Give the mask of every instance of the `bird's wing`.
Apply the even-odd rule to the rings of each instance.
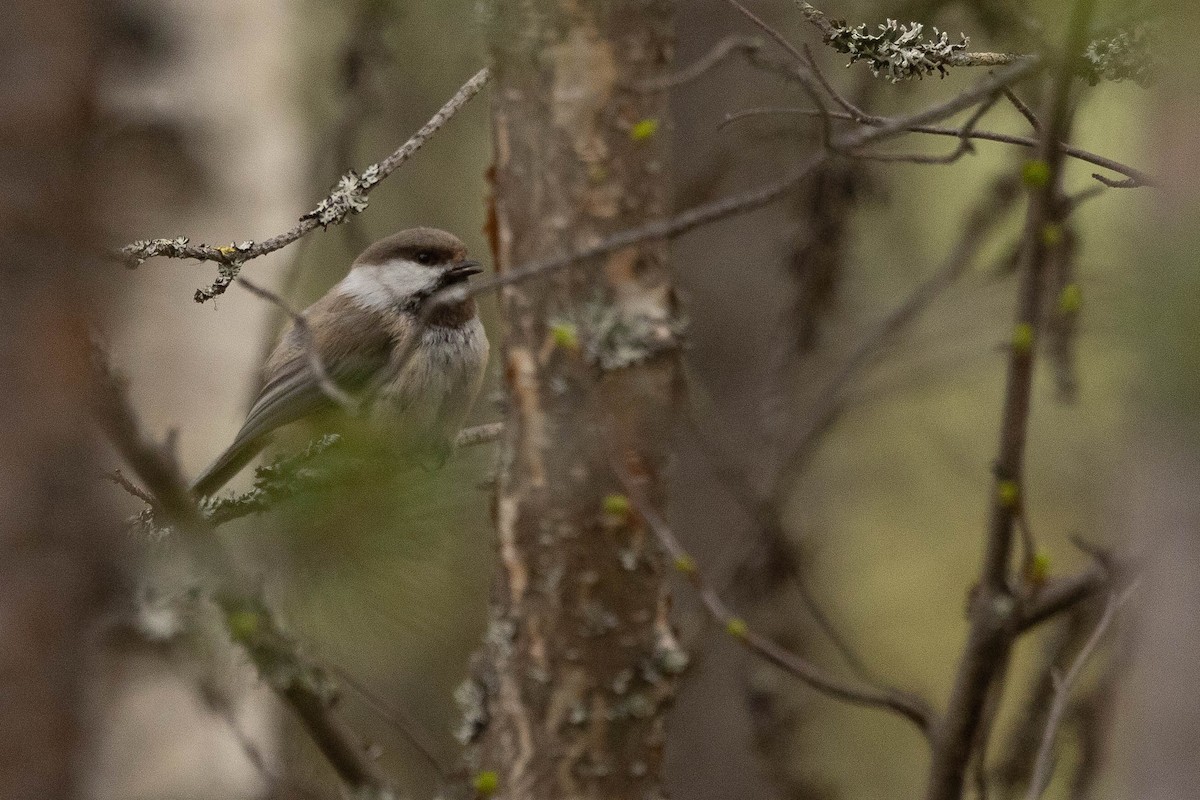
[[[333,406],[333,401],[325,394],[311,368],[308,351],[299,332],[293,327],[287,333],[268,361],[265,370],[266,381],[233,442],[193,484],[193,492],[202,496],[215,492],[239,471],[268,443],[270,434],[278,428]],[[363,388],[387,364],[392,340],[388,327],[368,318],[376,312],[348,306],[335,296],[332,300],[323,299],[306,312],[316,352],[330,378],[342,389],[352,393]]]

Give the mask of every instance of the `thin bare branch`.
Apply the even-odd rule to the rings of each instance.
[[[322,393],[331,401],[342,408],[347,414],[356,415],[359,410],[359,404],[355,399],[337,386],[330,376],[317,350],[315,338],[305,315],[295,310],[279,295],[250,281],[240,275],[236,280],[238,284],[260,298],[269,301],[291,318],[295,329],[301,340],[310,371]]]
[[[1052,579],[1043,584],[1035,595],[1024,604],[1018,626],[1018,631],[1025,631],[1075,607],[1111,585],[1113,581],[1111,571],[1101,562],[1097,562],[1076,574]]]
[[[1111,594],[1102,615],[1093,632],[1076,657],[1066,674],[1057,681],[1055,696],[1049,711],[1025,800],[1038,800],[1045,791],[1052,774],[1054,744],[1069,702],[1073,688],[1077,684],[1085,666],[1099,645],[1121,607],[1125,604],[1137,585],[1128,588],[1118,596]]]
[[[451,770],[437,755],[429,734],[418,721],[401,708],[394,708],[387,704],[364,684],[343,668],[328,661],[323,661],[322,666],[362,698],[377,716],[400,733],[413,746],[440,777],[444,779],[451,777]]]
[[[637,90],[646,93],[674,88],[696,80],[722,63],[731,56],[741,54],[751,55],[760,51],[764,43],[757,37],[730,35],[720,40],[703,56],[684,69],[644,81],[636,86]]]
[[[967,216],[960,237],[939,269],[922,283],[873,328],[843,363],[840,369],[821,394],[822,402],[782,457],[780,474],[789,474],[810,452],[818,439],[836,419],[846,401],[846,388],[879,357],[880,352],[906,328],[970,267],[989,236],[1004,219],[1017,197],[1015,182],[1001,179]]]
[[[631,503],[665,551],[676,568],[687,577],[697,591],[708,614],[748,650],[796,677],[818,692],[852,704],[891,711],[913,723],[927,737],[933,725],[933,712],[921,698],[906,692],[854,684],[827,674],[822,669],[755,632],[725,604],[716,591],[709,586],[695,561],[685,550],[663,518],[653,509],[641,488],[622,466],[614,461],[613,468]]]
[[[832,121],[814,81],[815,66],[807,52],[800,51],[781,33],[752,12],[737,0],[726,0],[726,2],[779,44],[792,56],[798,68],[794,76],[809,99],[821,111],[823,143],[827,150],[836,151],[838,147],[834,144]]]
[[[1019,600],[1013,593],[1009,574],[1015,526],[1024,490],[1024,466],[1038,338],[1042,329],[1043,288],[1055,241],[1044,234],[1048,226],[1060,224],[1063,210],[1060,200],[1065,156],[1060,143],[1069,139],[1072,121],[1070,95],[1073,73],[1069,56],[1082,50],[1097,0],[1075,0],[1060,60],[1051,82],[1038,158],[1044,168],[1035,180],[1028,180],[1030,196],[1023,237],[1024,262],[1018,290],[1017,309],[1009,351],[1007,374],[983,559],[969,614],[970,626],[932,755],[926,792],[926,800],[956,800],[961,796],[965,772],[981,733],[985,707],[996,680],[1007,663],[1020,621]]]
[[[1060,149],[1066,156],[1126,175],[1126,180],[1114,181],[1098,174],[1093,174],[1094,178],[1113,188],[1132,188],[1157,186],[1158,181],[1147,173],[1107,157],[1065,143],[1060,145]],[[722,122],[722,126],[754,116],[767,115],[787,115],[822,116],[819,110],[794,107],[755,107],[728,114]],[[971,130],[969,139],[998,142],[1033,149],[1039,146],[1039,139],[989,131]],[[908,127],[909,132],[943,136],[962,137],[961,129],[924,125]],[[832,118],[860,122],[849,113],[828,112]],[[888,118],[874,118],[875,122],[863,123],[876,126],[886,122]]]
[[[1002,90],[1005,97],[1027,121],[1033,130],[1040,133],[1041,129],[1041,124],[1035,113],[1024,101],[1019,98],[1011,88],[1006,87]]]
[[[851,154],[855,157],[885,162],[903,162],[920,164],[941,165],[953,163],[964,155],[975,152],[971,140],[975,127],[982,118],[995,104],[999,98],[999,94],[994,94],[981,103],[967,119],[958,131],[959,144],[953,151],[944,155],[872,153],[858,152]]]
[[[647,241],[674,238],[704,225],[760,208],[785,195],[834,154],[827,152],[812,155],[793,168],[782,178],[765,186],[695,207],[671,217],[621,231],[577,251],[524,264],[467,285],[448,288],[430,298],[422,314],[427,318],[440,307],[507,286],[527,281],[561,269]],[[850,151],[902,135],[910,129],[945,119],[973,107],[1000,88],[1029,74],[1040,66],[1034,60],[1023,60],[993,75],[948,100],[907,116],[887,119],[880,126],[864,128],[841,137],[834,143],[833,151]]]
[[[155,505],[155,498],[135,484],[118,469],[105,474],[106,478],[123,489],[129,494],[135,498],[144,502],[148,505]]]

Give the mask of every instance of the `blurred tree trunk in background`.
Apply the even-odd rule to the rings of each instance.
[[[494,772],[503,797],[652,797],[658,795],[664,712],[675,684],[662,657],[674,646],[666,621],[668,607],[657,547],[629,506],[611,466],[614,459],[647,484],[647,493],[659,503],[677,378],[670,319],[672,301],[663,242],[632,247],[558,275],[512,288],[503,295],[504,336],[500,355],[508,389],[507,437],[496,499],[501,568],[494,588],[489,635],[475,666],[489,713],[472,765],[484,774]],[[666,149],[659,126],[666,97],[636,91],[637,83],[668,68],[672,46],[673,4],[625,0],[600,4],[541,2],[498,4],[491,38],[496,77],[493,93],[493,132],[495,147],[493,245],[499,270],[582,247],[612,232],[664,215],[668,204]]]
[[[1200,113],[1194,95],[1200,68],[1194,58],[1174,62],[1164,71],[1149,129],[1154,173],[1169,177],[1162,190],[1153,196],[1156,224],[1137,227],[1131,250],[1139,255],[1134,274],[1142,290],[1134,322],[1145,378],[1137,393],[1140,407],[1139,427],[1129,446],[1119,492],[1132,551],[1145,553],[1140,589],[1135,596],[1135,651],[1130,685],[1118,699],[1120,719],[1129,719],[1131,731],[1116,742],[1130,742],[1133,752],[1124,795],[1150,800],[1195,796],[1200,777],[1200,724],[1196,700],[1200,685],[1200,488],[1200,318],[1195,306],[1200,290],[1200,166],[1194,145],[1200,135]],[[1200,18],[1200,7],[1193,3],[1164,4],[1162,53],[1188,49]]]
[[[81,708],[88,636],[108,583],[114,531],[98,497],[104,492],[88,422],[87,322],[104,303],[90,249],[92,197],[87,162],[95,73],[96,11],[91,3],[20,0],[5,7],[6,41],[0,56],[0,218],[0,281],[0,368],[5,394],[0,416],[5,438],[0,460],[0,716],[0,796],[10,800],[72,797],[79,795],[79,750],[85,743]]]

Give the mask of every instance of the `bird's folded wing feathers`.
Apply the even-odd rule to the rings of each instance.
[[[193,491],[200,495],[208,495],[220,488],[266,445],[269,434],[278,428],[333,406],[333,401],[325,394],[311,368],[308,353],[294,327],[285,336],[268,361],[265,370],[267,380],[233,442],[193,484]],[[364,338],[361,334],[363,319],[342,309],[326,309],[319,303],[307,311],[310,321],[319,316],[325,317],[323,326],[313,325],[314,334],[313,345],[331,379],[345,390],[352,392],[363,388],[386,363],[391,347],[385,330],[379,326],[381,336]]]

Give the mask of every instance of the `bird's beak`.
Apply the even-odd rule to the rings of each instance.
[[[471,276],[480,273],[483,269],[479,262],[472,260],[464,260],[453,265],[446,270],[445,275],[450,282],[458,282],[467,280]]]

